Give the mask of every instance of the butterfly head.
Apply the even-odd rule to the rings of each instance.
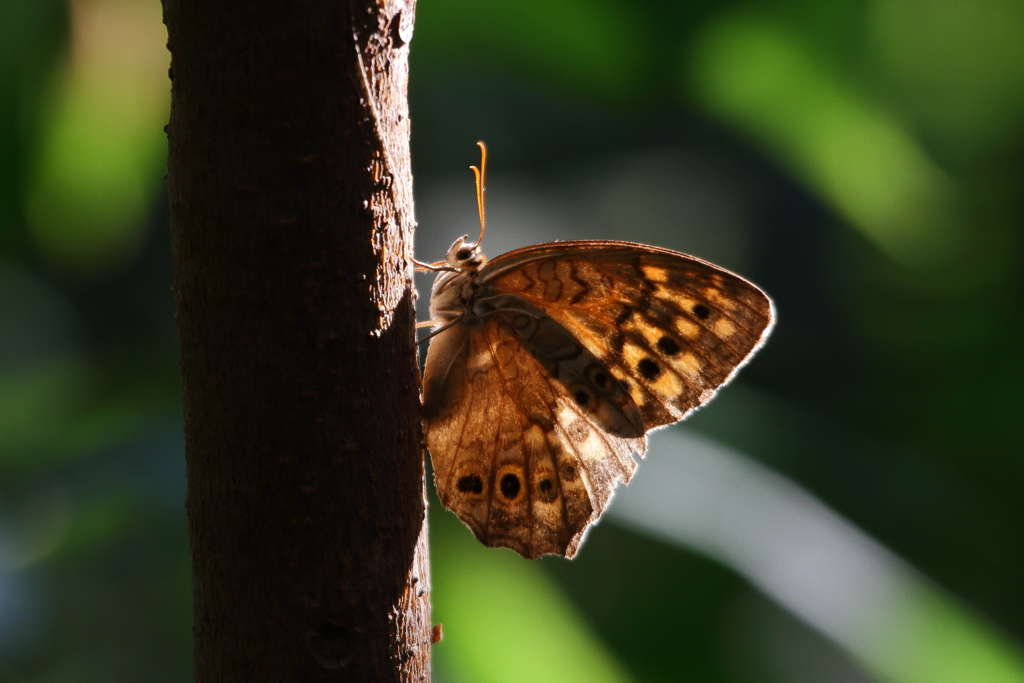
[[[487,259],[480,249],[479,242],[475,244],[467,244],[468,235],[463,235],[454,241],[448,250],[445,261],[450,266],[457,269],[461,272],[472,272],[477,270],[485,263]]]

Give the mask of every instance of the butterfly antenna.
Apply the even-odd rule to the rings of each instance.
[[[481,231],[476,246],[479,247],[484,236],[485,228],[485,181],[487,154],[487,150],[486,146],[481,140],[477,144],[481,151],[481,163],[479,169],[475,166],[470,167],[474,172],[476,184],[476,193]]]

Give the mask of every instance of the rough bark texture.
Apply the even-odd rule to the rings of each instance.
[[[429,679],[429,586],[409,252],[413,222],[406,93],[408,48],[416,0],[374,3],[363,0],[163,0],[172,56],[172,113],[169,128],[169,185],[183,385],[195,622],[195,680],[200,683],[314,681],[408,681]]]

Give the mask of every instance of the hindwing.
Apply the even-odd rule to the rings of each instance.
[[[625,439],[602,429],[526,346],[511,322],[491,315],[477,323],[446,329],[432,343],[423,385],[427,444],[432,456],[436,487],[443,504],[458,515],[485,545],[512,548],[529,559],[552,553],[573,557],[587,529],[605,509],[618,482],[628,480],[636,466],[630,453],[646,448],[643,435]]]

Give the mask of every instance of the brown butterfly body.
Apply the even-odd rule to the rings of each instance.
[[[508,547],[531,559],[545,554],[576,555],[585,534],[607,506],[618,483],[628,481],[637,466],[632,454],[645,455],[647,431],[676,422],[708,401],[763,344],[775,319],[771,301],[762,291],[739,276],[683,253],[626,242],[576,241],[541,244],[509,252],[489,261],[463,238],[453,244],[431,291],[431,319],[437,323],[424,371],[424,426],[440,498],[487,546]]]

